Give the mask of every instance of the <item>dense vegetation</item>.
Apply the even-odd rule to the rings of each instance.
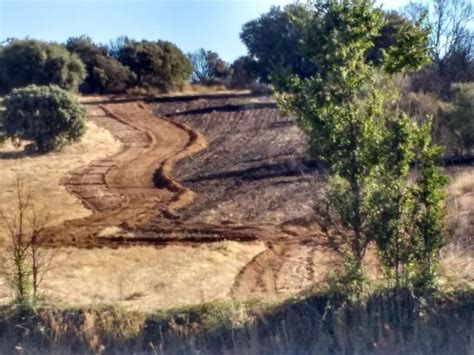
[[[82,62],[76,55],[69,53],[65,47],[54,43],[48,43],[32,39],[20,40],[14,39],[9,41],[5,45],[0,48],[0,93],[4,94],[15,88],[26,86],[31,84],[42,85],[46,85],[53,84],[67,90],[76,91],[86,75],[84,66]]]
[[[136,76],[139,85],[148,85],[153,87],[157,87],[165,91],[179,88],[190,76],[192,72],[192,66],[185,54],[178,49],[173,43],[166,41],[158,41],[154,42],[143,40],[139,41],[127,40],[118,51],[117,58],[121,63],[129,67]]]
[[[70,91],[80,91],[84,93],[123,93],[133,87],[146,85],[150,87],[165,91],[178,89],[190,78],[192,71],[192,65],[184,53],[172,43],[167,41],[137,41],[126,38],[120,38],[108,45],[101,45],[94,43],[87,35],[75,38],[69,38],[65,44],[49,43],[32,39],[21,40],[17,39],[7,40],[5,44],[0,47],[0,93],[6,94],[13,89],[32,84],[41,85],[53,84]]]
[[[15,89],[5,97],[2,104],[4,108],[0,116],[1,126],[5,136],[15,142],[19,142],[23,140],[34,142],[35,149],[41,152],[45,152],[62,148],[67,144],[78,140],[85,133],[85,111],[74,96],[59,87],[54,85],[46,86],[38,86],[32,85],[23,88]]]
[[[100,94],[113,93],[122,93],[135,84],[136,76],[128,67],[122,64],[113,57],[108,56],[107,49],[96,44],[88,37],[83,36],[76,38],[69,38],[66,43],[66,48],[72,53],[76,54],[83,62],[87,71],[87,75],[79,90],[84,93],[96,93]]]

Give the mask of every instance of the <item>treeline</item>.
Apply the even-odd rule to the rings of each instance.
[[[87,35],[68,39],[64,44],[52,43],[31,39],[10,39],[0,49],[0,92],[7,93],[14,88],[26,86],[31,84],[40,85],[57,85],[66,90],[86,93],[111,94],[124,92],[132,87],[148,85],[165,91],[179,88],[190,77],[192,70],[191,64],[186,55],[173,43],[166,41],[137,41],[126,38],[120,38],[108,45],[95,44]]]
[[[472,24],[472,5],[468,2],[451,0],[441,1],[431,0],[427,2],[413,2],[400,11],[382,11],[383,24],[373,35],[372,44],[365,52],[365,62],[382,70],[387,58],[387,51],[397,38],[417,28],[421,28],[427,32],[430,62],[415,72],[398,76],[394,79],[401,90],[400,106],[408,115],[423,123],[429,115],[433,117],[432,137],[446,148],[446,153],[450,155],[472,154],[474,146],[474,55]],[[242,41],[248,49],[248,55],[239,58],[234,64],[233,84],[245,86],[253,82],[267,83],[284,90],[286,83],[285,78],[291,73],[304,80],[320,75],[324,78],[328,73],[312,59],[316,53],[307,50],[313,44],[325,39],[308,36],[318,27],[324,24],[320,21],[311,21],[318,16],[313,5],[296,3],[281,7],[272,7],[270,11],[244,25],[240,35]],[[415,59],[416,53],[407,52],[403,54],[404,59]],[[331,63],[337,66],[343,63]],[[424,35],[419,31],[418,36]]]

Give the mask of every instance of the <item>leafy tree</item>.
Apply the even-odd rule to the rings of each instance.
[[[219,81],[225,80],[229,76],[230,72],[230,68],[228,64],[220,58],[216,52],[211,51],[207,51],[201,48],[193,53],[189,53],[188,57],[191,62],[193,69],[192,80],[195,82],[199,82],[207,84]]]
[[[190,62],[180,49],[170,42],[164,41],[151,42],[143,40],[139,42],[135,41],[128,41],[121,47],[118,56],[119,61],[130,68],[136,74],[139,85],[146,84],[157,87],[166,91],[180,86],[191,76],[192,70],[192,66]]]
[[[235,60],[231,66],[231,74],[230,83],[231,87],[236,88],[245,88],[257,81],[258,77],[256,66],[258,65],[257,62],[248,56],[241,56]]]
[[[271,81],[273,85],[284,85],[284,77],[292,73],[296,74],[301,78],[310,77],[316,73],[322,71],[306,52],[308,45],[304,42],[309,38],[308,33],[312,33],[311,27],[321,20],[317,11],[310,6],[298,3],[283,7],[272,7],[268,13],[264,14],[257,19],[244,24],[241,34],[241,39],[248,49],[249,54],[255,61],[256,72],[262,81]],[[398,32],[406,27],[410,27],[411,22],[395,11],[383,12],[384,22],[377,32],[373,33],[373,46],[367,49],[365,54],[366,60],[374,64],[381,64],[383,57],[383,51],[393,45],[395,36]]]
[[[242,29],[240,36],[241,40],[246,46],[251,57],[257,59],[255,68],[259,76],[262,81],[268,82],[272,73],[284,69],[288,69],[302,77],[311,76],[314,72],[314,66],[303,54],[300,45],[301,40],[304,36],[305,29],[304,26],[311,14],[310,8],[300,4],[290,4],[283,8],[279,7],[272,7],[268,13],[262,15],[258,18],[245,24]]]
[[[0,49],[0,91],[5,93],[14,88],[22,87],[30,84],[43,85],[53,84],[67,90],[76,91],[86,75],[84,66],[80,59],[75,55],[68,52],[63,46],[53,43],[48,43],[30,39],[20,40],[13,39]]]
[[[426,248],[434,256],[439,249],[439,243],[432,242],[440,236],[428,229],[421,221],[430,218],[438,222],[440,214],[421,215],[411,220],[410,211],[435,211],[439,202],[427,197],[419,198],[413,191],[427,190],[435,196],[439,193],[439,184],[426,182],[436,178],[437,173],[433,163],[436,150],[426,138],[427,127],[419,128],[399,109],[397,89],[388,85],[395,75],[417,70],[428,62],[427,31],[418,24],[401,23],[393,36],[392,43],[384,52],[381,63],[376,64],[366,60],[366,53],[373,47],[376,36],[384,24],[383,13],[368,0],[330,0],[315,2],[314,15],[307,24],[308,31],[304,40],[304,51],[318,69],[316,74],[306,79],[297,73],[287,76],[287,84],[277,94],[279,105],[285,110],[295,115],[308,134],[312,154],[324,163],[329,175],[323,201],[316,208],[321,226],[336,250],[342,254],[346,263],[346,275],[357,293],[363,290],[363,258],[370,242],[377,242],[382,264],[399,281],[400,270],[410,262],[421,269],[421,259],[416,257],[420,248],[411,247],[410,231],[416,232],[415,241],[427,239]],[[408,188],[409,166],[417,150],[424,151],[418,173],[421,178]],[[417,142],[422,142],[423,150],[418,149]]]
[[[383,60],[383,51],[389,48],[394,45],[395,38],[397,34],[405,26],[411,27],[412,23],[408,19],[404,18],[401,14],[396,11],[383,12],[384,21],[384,25],[380,28],[379,32],[373,40],[374,46],[368,49],[365,59],[375,64],[380,64]]]
[[[20,140],[32,140],[35,144],[38,151],[45,152],[61,148],[71,142],[79,140],[85,132],[85,111],[73,95],[55,85],[45,86],[38,86],[32,85],[27,87],[12,90],[10,94],[6,96],[2,104],[1,121],[6,136],[16,142]]]
[[[66,47],[70,52],[78,55],[85,65],[88,74],[86,79],[80,88],[82,92],[89,93],[119,93],[123,92],[134,84],[136,78],[129,68],[123,65],[115,59],[108,56],[106,48],[96,45],[87,35],[75,38],[69,38],[66,43]]]
[[[456,83],[451,86],[452,96],[452,109],[447,109],[442,118],[442,125],[446,126],[451,134],[454,136],[461,149],[461,154],[463,154],[463,150],[468,152],[474,148],[474,83]]]

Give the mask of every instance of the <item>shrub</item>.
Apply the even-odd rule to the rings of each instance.
[[[46,86],[38,86],[32,85],[27,87],[13,90],[10,95],[6,96],[3,103],[4,108],[1,119],[5,135],[15,142],[22,140],[32,140],[35,144],[37,151],[44,152],[59,149],[71,142],[79,140],[85,131],[85,111],[74,96],[59,87],[54,85]]]
[[[235,60],[231,67],[231,75],[230,84],[232,88],[238,88],[236,89],[246,88],[253,84],[257,82],[258,75],[256,66],[257,64],[255,60],[248,56],[241,56]]]
[[[64,89],[72,91],[76,91],[86,75],[84,65],[80,59],[75,55],[70,53],[61,45],[34,40],[27,39],[25,40],[10,40],[0,51],[0,92],[6,93],[15,88],[26,86],[31,84],[42,85],[54,84]]]
[[[452,102],[453,106],[452,110],[446,111],[443,117],[443,123],[455,138],[462,154],[474,148],[474,83],[456,83],[451,86],[452,96],[453,97]]]
[[[121,63],[129,67],[136,74],[139,85],[148,85],[153,86],[165,91],[168,91],[182,86],[186,80],[190,78],[192,71],[192,66],[189,60],[186,56],[177,46],[170,42],[162,41],[153,42],[151,41],[143,40],[139,42],[135,41],[128,41],[119,49],[118,58]]]
[[[98,93],[102,94],[109,93],[121,93],[125,91],[133,85],[136,79],[135,74],[128,68],[115,59],[108,56],[106,48],[96,45],[87,35],[75,38],[69,38],[66,43],[66,48],[72,53],[77,54],[86,66],[87,73],[87,77],[80,88],[81,92],[88,93]]]
[[[218,53],[208,50],[207,51],[202,48],[192,53],[188,53],[188,57],[192,64],[193,68],[192,80],[196,83],[200,83],[209,85],[221,83],[227,79],[230,73],[230,68],[228,63],[227,63],[219,57]]]

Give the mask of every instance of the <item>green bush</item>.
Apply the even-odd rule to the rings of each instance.
[[[192,73],[192,66],[189,60],[186,56],[177,46],[170,42],[164,41],[158,41],[154,42],[145,40],[139,42],[135,41],[128,41],[119,49],[118,58],[121,63],[127,66],[136,74],[139,85],[149,85],[160,89],[166,91],[181,87],[185,81],[189,79]]]
[[[59,149],[71,142],[79,140],[85,132],[85,111],[73,95],[55,85],[45,86],[32,85],[27,87],[13,90],[3,101],[3,109],[1,113],[0,126],[4,132],[5,136],[16,142],[23,140],[30,140],[34,142],[37,150],[41,152],[46,152]]]
[[[451,85],[452,97],[452,109],[447,111],[443,116],[443,123],[454,137],[461,152],[461,154],[468,153],[474,148],[474,82],[469,83],[457,83]]]
[[[231,72],[230,85],[232,88],[239,89],[246,88],[256,83],[258,78],[257,69],[257,62],[248,56],[242,56],[237,58],[231,66]]]
[[[75,38],[69,38],[66,43],[66,48],[72,53],[77,54],[86,66],[87,73],[87,77],[84,82],[80,87],[80,91],[86,93],[97,93],[101,94],[110,93],[122,93],[132,86],[136,80],[135,74],[127,67],[122,64],[114,58],[109,57],[106,48],[96,45],[87,35]]]
[[[14,40],[9,41],[5,46],[0,47],[0,92],[6,93],[15,88],[26,86],[31,84],[42,85],[54,84],[64,89],[72,91],[76,91],[86,75],[84,65],[80,59],[75,55],[68,52],[65,47],[58,44],[29,39],[23,40]]]

